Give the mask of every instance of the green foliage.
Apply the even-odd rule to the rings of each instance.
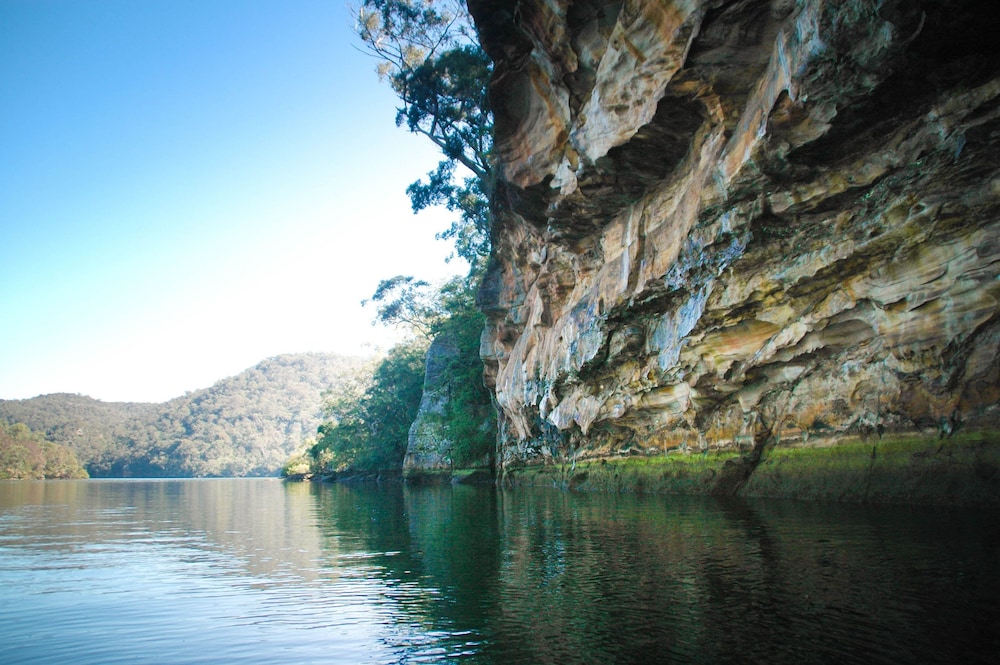
[[[0,479],[52,479],[87,478],[88,474],[80,465],[73,451],[67,447],[47,441],[42,434],[31,431],[24,423],[7,424],[0,421]]]
[[[386,325],[406,327],[426,338],[432,337],[434,327],[443,314],[432,296],[428,291],[430,285],[422,280],[417,280],[411,276],[398,275],[381,281],[372,297],[362,302],[362,305],[373,304],[378,308],[375,321]]]
[[[159,404],[107,403],[82,396],[65,394],[46,395],[27,400],[0,401],[0,421],[23,422],[49,440],[71,448],[92,476],[179,477],[270,475],[277,474],[286,459],[322,423],[323,391],[347,383],[364,363],[363,359],[322,354],[294,354],[270,358],[235,376],[221,380],[211,387]]]
[[[455,184],[454,176],[455,164],[446,160],[439,163],[436,170],[429,173],[429,182],[418,181],[411,184],[406,190],[415,213],[433,205],[444,205],[451,211],[460,213],[460,217],[446,230],[436,235],[438,239],[451,241],[455,247],[455,253],[472,267],[471,272],[481,271],[490,251],[490,226],[488,178],[482,177],[465,178],[462,185]]]
[[[440,417],[446,437],[453,443],[451,456],[457,465],[477,463],[490,455],[495,439],[495,413],[489,393],[483,383],[483,368],[479,353],[480,339],[485,320],[475,305],[476,282],[461,278],[452,279],[435,291],[425,282],[406,276],[398,276],[381,282],[371,301],[378,303],[377,322],[406,327],[428,339],[446,337],[454,351],[439,372],[435,372],[435,382],[426,389],[445,394],[444,412]]]
[[[475,288],[466,280],[455,280],[446,283],[439,291],[440,308],[447,314],[435,326],[436,335],[446,335],[455,348],[455,354],[451,356],[438,377],[438,386],[447,386],[447,399],[442,417],[445,434],[452,443],[452,458],[455,465],[460,466],[479,463],[491,455],[496,437],[496,417],[490,394],[483,382],[483,366],[479,355],[480,339],[484,324],[484,317],[475,306]]]
[[[280,474],[282,477],[299,476],[303,476],[312,473],[313,468],[312,459],[309,454],[309,450],[315,443],[312,439],[308,439],[309,445],[293,454],[285,463],[282,468]]]
[[[489,255],[489,225],[488,196],[491,181],[492,119],[488,95],[488,85],[492,64],[478,42],[475,29],[464,2],[457,0],[364,0],[357,10],[357,32],[368,49],[380,62],[378,69],[380,77],[387,80],[402,102],[395,121],[413,132],[426,136],[440,148],[446,158],[428,176],[428,180],[414,182],[407,190],[415,213],[431,205],[444,205],[450,210],[460,213],[459,218],[439,237],[454,241],[457,255],[467,260],[474,270]],[[456,183],[456,168],[464,170],[469,176]]]
[[[356,10],[358,34],[367,48],[379,61],[378,74],[387,80],[404,105],[397,111],[397,125],[405,124],[412,132],[424,135],[437,145],[448,159],[457,161],[479,178],[489,173],[489,152],[491,148],[491,120],[488,103],[487,86],[491,64],[480,45],[465,3],[460,0],[364,0]]]
[[[363,363],[360,359],[312,354],[296,354],[266,360],[238,375],[216,383],[212,388],[195,392],[166,404],[170,408],[158,420],[159,437],[157,451],[168,463],[165,468],[168,475],[195,476],[224,476],[269,475],[276,473],[289,453],[295,449],[305,437],[314,432],[321,420],[322,390],[345,380]]]
[[[386,357],[370,368],[363,380],[355,384],[343,384],[341,389],[328,394],[326,410],[328,419],[319,429],[319,439],[309,450],[310,472],[346,474],[364,472],[399,470],[406,451],[410,426],[416,418],[424,389],[425,359],[430,340],[443,335],[455,350],[435,374],[435,382],[425,388],[447,396],[440,418],[446,437],[453,442],[452,457],[458,465],[481,462],[491,454],[495,437],[495,416],[489,393],[483,385],[479,341],[484,322],[483,315],[475,308],[475,285],[466,279],[455,278],[434,291],[427,283],[409,277],[399,276],[382,282],[371,301],[378,304],[377,321],[404,327],[414,334],[410,340],[393,348]],[[298,463],[291,458],[286,465],[294,468]]]
[[[457,255],[468,261],[471,276],[481,272],[489,253],[489,195],[491,182],[492,121],[487,88],[493,64],[479,45],[474,25],[463,0],[363,0],[356,10],[357,32],[368,50],[379,60],[379,77],[387,81],[402,102],[395,122],[430,139],[445,156],[426,181],[413,182],[407,190],[414,212],[439,204],[458,214],[458,219],[438,237],[453,241]],[[309,449],[312,472],[399,470],[406,451],[409,429],[417,415],[424,387],[426,353],[430,340],[445,336],[455,349],[436,376],[436,384],[425,388],[447,396],[441,416],[447,438],[453,441],[452,456],[461,463],[484,459],[492,449],[495,427],[491,398],[483,386],[479,342],[484,317],[475,309],[473,280],[456,280],[435,291],[425,282],[402,274],[382,281],[369,301],[377,307],[376,322],[405,328],[418,338],[396,347],[373,369],[363,389],[328,395],[327,420],[319,429],[319,441]],[[301,463],[289,459],[288,468],[298,468]]]
[[[156,422],[159,405],[135,403],[106,403],[81,395],[58,393],[22,400],[0,400],[0,420],[10,423],[20,422],[44,436],[46,440],[71,448],[92,476],[124,475],[122,471],[142,465],[140,461],[147,457],[155,442],[152,427],[142,425]]]
[[[419,407],[422,391],[426,345],[425,341],[412,341],[394,346],[371,370],[370,375],[359,395],[349,390],[328,395],[326,411],[329,419],[318,428],[318,441],[308,450],[313,473],[328,473],[399,471],[406,449],[408,432]]]

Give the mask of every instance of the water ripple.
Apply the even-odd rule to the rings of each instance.
[[[7,663],[469,663],[808,663],[991,662],[999,646],[997,559],[1000,552],[993,516],[805,506],[788,503],[726,504],[632,497],[592,497],[540,492],[498,493],[447,489],[373,491],[285,486],[265,481],[130,482],[44,486],[74,497],[51,504],[13,501],[0,483],[0,662]]]

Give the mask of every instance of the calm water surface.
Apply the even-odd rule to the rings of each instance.
[[[1000,656],[1000,524],[994,511],[862,507],[773,501],[727,502],[699,498],[580,495],[544,490],[495,491],[487,488],[341,487],[253,480],[93,481],[0,482],[0,663],[626,663],[997,663]]]

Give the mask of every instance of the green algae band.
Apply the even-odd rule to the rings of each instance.
[[[994,432],[968,432],[945,438],[918,435],[868,440],[855,440],[827,446],[778,446],[765,450],[754,465],[748,457],[732,451],[700,453],[673,452],[654,456],[630,456],[588,461],[527,465],[510,471],[505,478],[511,484],[552,485],[583,491],[620,491],[677,494],[733,494],[745,496],[884,503],[997,504],[1000,500],[1000,437]]]

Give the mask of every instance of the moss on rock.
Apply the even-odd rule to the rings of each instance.
[[[993,431],[965,432],[945,439],[919,434],[867,441],[853,439],[825,445],[768,448],[755,466],[735,451],[686,454],[678,452],[650,457],[614,457],[567,464],[535,464],[507,470],[503,481],[512,485],[554,486],[577,491],[599,491],[674,494],[728,494],[730,489],[743,496],[882,503],[939,504],[1000,504],[1000,433]],[[726,480],[749,471],[747,482],[730,488]]]

